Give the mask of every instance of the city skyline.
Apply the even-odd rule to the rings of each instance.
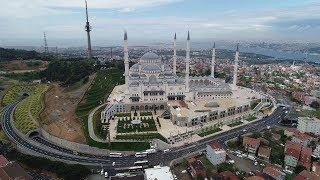
[[[130,35],[130,42],[137,44],[142,44],[171,41],[173,33],[177,32],[178,41],[185,40],[187,30],[191,31],[193,41],[199,42],[216,40],[239,41],[279,41],[317,42],[320,40],[317,34],[320,28],[319,17],[320,3],[313,0],[300,1],[296,0],[287,0],[279,2],[275,0],[265,2],[249,0],[239,3],[234,0],[230,0],[226,3],[205,0],[200,2],[192,0],[155,0],[143,1],[133,0],[129,3],[125,1],[113,1],[89,0],[89,21],[93,28],[92,33],[92,42],[94,46],[113,45],[121,45],[121,35],[125,29]],[[38,46],[42,45],[42,33],[47,32],[49,46],[85,46],[86,38],[84,29],[85,21],[85,14],[84,1],[72,1],[50,0],[45,2],[32,0],[30,1],[20,0],[12,2],[4,0],[0,9],[0,26],[0,46],[17,45],[27,45]]]

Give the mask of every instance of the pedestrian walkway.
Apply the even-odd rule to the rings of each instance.
[[[107,140],[104,140],[97,136],[94,131],[93,122],[93,117],[95,112],[100,108],[108,104],[106,103],[104,104],[103,104],[95,108],[89,113],[88,120],[88,130],[90,138],[94,140],[94,141],[101,142],[107,142]]]

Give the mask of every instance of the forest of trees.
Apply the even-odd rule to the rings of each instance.
[[[10,49],[0,48],[0,60],[8,61],[15,60],[23,60],[36,59],[40,60],[44,58],[44,55],[35,51],[20,50],[16,49]]]
[[[66,60],[57,60],[55,61],[51,61],[49,64],[48,68],[40,73],[40,76],[48,81],[56,81],[61,82],[62,85],[69,85],[74,83],[82,79],[87,77],[92,73],[93,73],[95,69],[93,61],[87,60],[70,61]]]

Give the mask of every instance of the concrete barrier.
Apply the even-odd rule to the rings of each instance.
[[[95,148],[97,147],[92,147],[88,145],[74,142],[59,138],[50,134],[43,129],[41,127],[38,131],[45,139],[57,145],[65,148],[70,149],[77,152],[97,155],[104,155],[108,154],[109,150],[105,149]]]

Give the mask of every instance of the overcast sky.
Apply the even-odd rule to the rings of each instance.
[[[320,42],[320,0],[88,0],[90,21],[93,28],[92,33],[93,45],[117,45],[121,43],[123,31],[127,29],[130,42],[141,44],[153,42],[166,42],[171,40],[175,31],[179,40],[186,40],[186,30],[190,30],[192,40],[197,41],[228,40],[240,41],[245,40],[282,41]],[[0,45],[33,45],[38,46],[42,45],[43,31],[47,33],[49,46],[85,46],[85,33],[84,29],[85,21],[84,0],[0,0]]]

